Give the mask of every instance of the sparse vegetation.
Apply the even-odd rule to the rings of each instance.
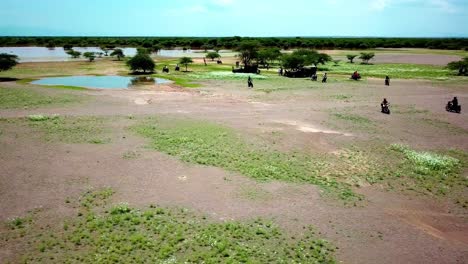
[[[45,117],[30,121],[30,126],[43,133],[46,140],[49,141],[55,141],[69,143],[79,143],[102,144],[108,143],[110,139],[106,137],[107,131],[104,125],[106,119],[94,117],[70,117],[56,116],[54,117]]]
[[[152,140],[150,146],[155,149],[180,158],[187,162],[220,167],[231,171],[235,171],[261,181],[278,180],[293,182],[304,182],[320,186],[331,193],[345,200],[352,200],[359,199],[358,195],[354,194],[347,185],[330,178],[320,172],[326,171],[327,165],[321,158],[307,157],[300,154],[288,154],[270,150],[264,147],[249,144],[234,132],[224,127],[212,124],[183,120],[166,122],[159,120],[152,119],[148,122],[132,128],[139,134]]]
[[[24,260],[29,263],[47,262],[51,260],[62,263],[75,262],[87,263],[132,262],[141,263],[149,261],[158,263],[284,263],[292,261],[306,263],[334,263],[334,249],[329,242],[317,238],[313,228],[307,226],[300,235],[290,235],[272,222],[259,219],[242,223],[233,221],[218,223],[184,209],[176,209],[153,206],[144,210],[135,209],[126,204],[115,205],[101,214],[96,210],[105,207],[108,197],[92,192],[87,192],[81,200],[81,212],[77,218],[66,221],[61,228],[54,228],[46,232],[40,230],[30,235],[32,248],[24,253]],[[106,190],[105,194],[112,194]]]
[[[64,94],[57,95],[51,96],[45,95],[41,93],[30,89],[10,88],[0,87],[0,108],[8,109],[11,108],[33,108],[53,106],[60,105],[77,102],[81,101],[83,97],[74,95]]]

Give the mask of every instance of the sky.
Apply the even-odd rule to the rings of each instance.
[[[468,37],[468,0],[161,0],[0,0],[0,36],[209,36],[256,36],[260,37],[277,36],[330,36],[357,37],[361,36],[384,37]]]

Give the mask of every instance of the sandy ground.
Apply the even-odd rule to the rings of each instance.
[[[0,221],[23,215],[30,210],[41,208],[42,219],[69,215],[75,211],[64,203],[66,197],[76,197],[89,187],[111,186],[117,192],[113,202],[127,202],[135,206],[157,204],[190,208],[219,220],[240,219],[259,217],[272,218],[283,226],[294,230],[310,223],[338,247],[337,258],[343,263],[468,263],[468,215],[466,211],[454,210],[452,205],[442,200],[426,197],[388,192],[376,187],[364,187],[358,190],[368,198],[366,204],[359,207],[345,207],[337,202],[321,197],[319,189],[313,186],[273,182],[260,184],[240,175],[216,168],[187,164],[169,156],[146,149],[144,139],[135,136],[125,129],[134,122],[128,118],[113,122],[112,143],[103,145],[46,143],[27,126],[19,128],[14,124],[5,124],[0,139]],[[246,90],[241,82],[206,81],[202,90],[187,90],[172,86],[160,86],[148,91],[129,90],[125,91],[84,91],[94,99],[82,105],[57,108],[0,110],[0,118],[20,117],[35,113],[86,116],[171,115],[212,121],[224,124],[244,132],[259,135],[280,131],[288,136],[280,143],[286,148],[298,147],[312,151],[335,151],[338,143],[374,137],[368,134],[328,127],[326,109],[351,109],[378,122],[388,142],[409,142],[415,146],[423,148],[453,147],[468,150],[467,133],[458,133],[441,136],[445,129],[418,122],[404,115],[395,114],[390,117],[379,114],[376,108],[383,96],[398,105],[412,105],[416,108],[429,111],[431,117],[442,120],[456,129],[468,130],[468,117],[464,112],[460,115],[444,112],[444,102],[457,95],[461,103],[468,102],[468,95],[464,85],[445,86],[422,81],[393,81],[391,88],[383,88],[380,80],[369,80],[368,84],[349,88],[328,86],[327,94],[334,94],[333,89],[342,89],[336,93],[353,94],[349,101],[331,103],[322,90],[300,90],[289,94],[275,93],[268,95]],[[0,244],[0,259],[14,259],[22,249],[11,244]],[[134,159],[123,159],[121,155],[132,150],[140,155]],[[262,196],[252,198],[245,194],[253,189]],[[1,85],[19,88],[14,82]]]

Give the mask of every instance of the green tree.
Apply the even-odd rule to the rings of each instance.
[[[83,55],[83,57],[87,58],[89,61],[90,62],[94,61],[96,57],[95,53],[93,52],[85,52]]]
[[[182,57],[181,59],[180,57],[179,63],[183,65],[185,65],[186,71],[187,73],[188,69],[188,64],[194,63],[193,62],[192,58],[188,57]]]
[[[119,61],[121,60],[121,58],[125,57],[125,55],[122,49],[114,49],[112,53],[111,52],[110,56],[116,56]]]
[[[328,54],[320,53],[314,50],[302,49],[295,51],[291,54],[286,54],[282,56],[282,63],[284,68],[288,69],[297,70],[305,66],[316,64],[314,65],[320,64],[324,64],[327,62],[331,61],[331,57]]]
[[[143,54],[150,55],[151,53],[151,51],[149,49],[142,47],[138,48],[137,49],[137,54]]]
[[[362,52],[359,58],[362,60],[363,64],[368,64],[371,59],[375,57],[375,54],[373,53],[368,53]]]
[[[357,55],[351,54],[347,55],[346,56],[350,63],[354,63],[354,59],[358,56]]]
[[[155,53],[159,52],[162,48],[160,45],[154,45],[151,47],[151,51]]]
[[[468,57],[465,57],[465,58],[459,61],[450,62],[447,66],[450,70],[456,70],[458,71],[458,75],[468,75]]]
[[[79,58],[81,56],[81,52],[76,51],[72,49],[71,50],[67,50],[69,51],[65,52],[73,58]]]
[[[258,59],[260,63],[264,65],[268,63],[269,64],[273,63],[281,58],[282,54],[280,49],[278,48],[269,48],[267,49],[263,49],[258,52]]]
[[[5,53],[1,53],[0,56],[0,71],[6,71],[11,69],[18,64],[18,56],[10,54]]]
[[[150,73],[154,72],[155,64],[151,57],[147,54],[141,54],[141,53],[136,55],[129,60],[128,59],[127,64],[133,73],[143,71],[143,73],[150,72]]]
[[[250,65],[252,61],[256,60],[258,58],[259,44],[258,42],[254,41],[245,41],[241,42],[236,50],[238,52],[239,52],[237,56],[242,62],[245,66],[246,66]]]
[[[70,50],[74,47],[70,44],[66,44],[63,46],[64,50]]]
[[[108,56],[109,51],[110,51],[108,47],[104,46],[101,46],[100,48],[103,52],[105,55],[106,56]]]
[[[213,60],[221,57],[221,55],[217,52],[209,52],[208,54],[207,52],[206,58],[211,59],[213,61],[215,61]]]

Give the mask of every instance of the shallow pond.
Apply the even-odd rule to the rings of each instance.
[[[171,83],[171,81],[165,79],[148,77],[137,77],[115,76],[70,76],[66,77],[58,77],[44,78],[30,83],[35,84],[41,85],[62,86],[71,86],[88,88],[107,89],[126,89],[138,86],[139,85],[147,85],[164,84]]]

